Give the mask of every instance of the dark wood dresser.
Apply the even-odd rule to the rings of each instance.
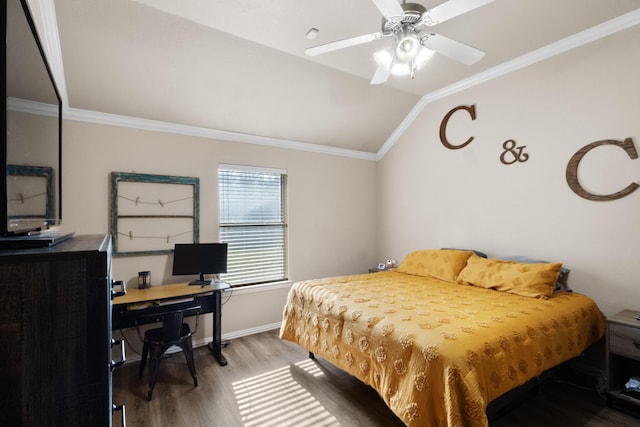
[[[111,354],[111,307],[112,291],[111,268],[111,240],[109,235],[76,236],[52,247],[0,252],[0,426],[112,426],[113,411],[111,373],[114,364]]]

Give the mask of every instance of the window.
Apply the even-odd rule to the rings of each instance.
[[[218,173],[219,185],[220,241],[228,243],[228,261],[227,272],[220,277],[234,286],[264,283],[286,280],[287,276],[286,172],[280,170],[221,164]]]

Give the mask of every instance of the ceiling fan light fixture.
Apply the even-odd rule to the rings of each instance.
[[[396,56],[400,61],[405,62],[409,62],[414,61],[417,57],[419,53],[421,46],[419,40],[414,36],[410,34],[404,34],[398,41],[396,47]]]
[[[402,60],[397,56],[398,49],[396,46],[393,50],[387,49],[379,50],[374,53],[374,58],[376,63],[388,69],[391,74],[398,76],[404,76],[409,75],[422,68],[425,64],[435,53],[435,52],[422,46],[418,43],[418,51],[414,59]],[[391,52],[396,53],[395,57]]]
[[[374,53],[374,58],[377,64],[382,65],[388,66],[391,62],[391,56],[388,50],[384,49],[382,49],[375,52]]]
[[[391,54],[389,50],[381,50],[374,53],[374,58],[378,64],[382,66],[386,69],[392,74],[398,76],[404,76],[410,74],[411,70],[411,62],[402,62],[394,59],[393,55]]]

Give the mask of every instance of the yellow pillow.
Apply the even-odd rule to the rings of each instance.
[[[398,268],[397,271],[408,274],[423,276],[432,276],[445,281],[455,282],[458,275],[465,265],[468,259],[473,253],[472,251],[452,250],[417,250],[409,254],[404,260]]]
[[[558,277],[562,263],[521,263],[491,258],[484,259],[474,254],[469,258],[465,267],[458,276],[457,281],[461,283],[508,292],[527,297],[547,297],[552,295],[554,285]]]

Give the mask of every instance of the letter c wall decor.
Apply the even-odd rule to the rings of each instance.
[[[606,201],[618,199],[628,195],[637,189],[640,185],[636,183],[632,183],[620,191],[606,195],[602,195],[592,194],[583,188],[578,179],[578,168],[581,160],[589,151],[596,147],[603,145],[614,145],[624,149],[631,159],[638,159],[638,154],[631,138],[627,138],[623,141],[613,140],[602,140],[591,143],[578,150],[571,158],[568,163],[566,170],[566,179],[571,190],[579,196],[586,199],[596,201]]]
[[[454,108],[447,113],[443,119],[441,123],[440,130],[440,140],[444,146],[450,149],[459,149],[464,147],[473,141],[474,137],[472,136],[468,138],[465,142],[459,145],[454,145],[449,142],[446,136],[446,128],[449,120],[454,113],[459,110],[464,110],[468,111],[470,115],[472,120],[476,120],[476,116],[475,103],[474,105],[468,106],[461,105]]]

